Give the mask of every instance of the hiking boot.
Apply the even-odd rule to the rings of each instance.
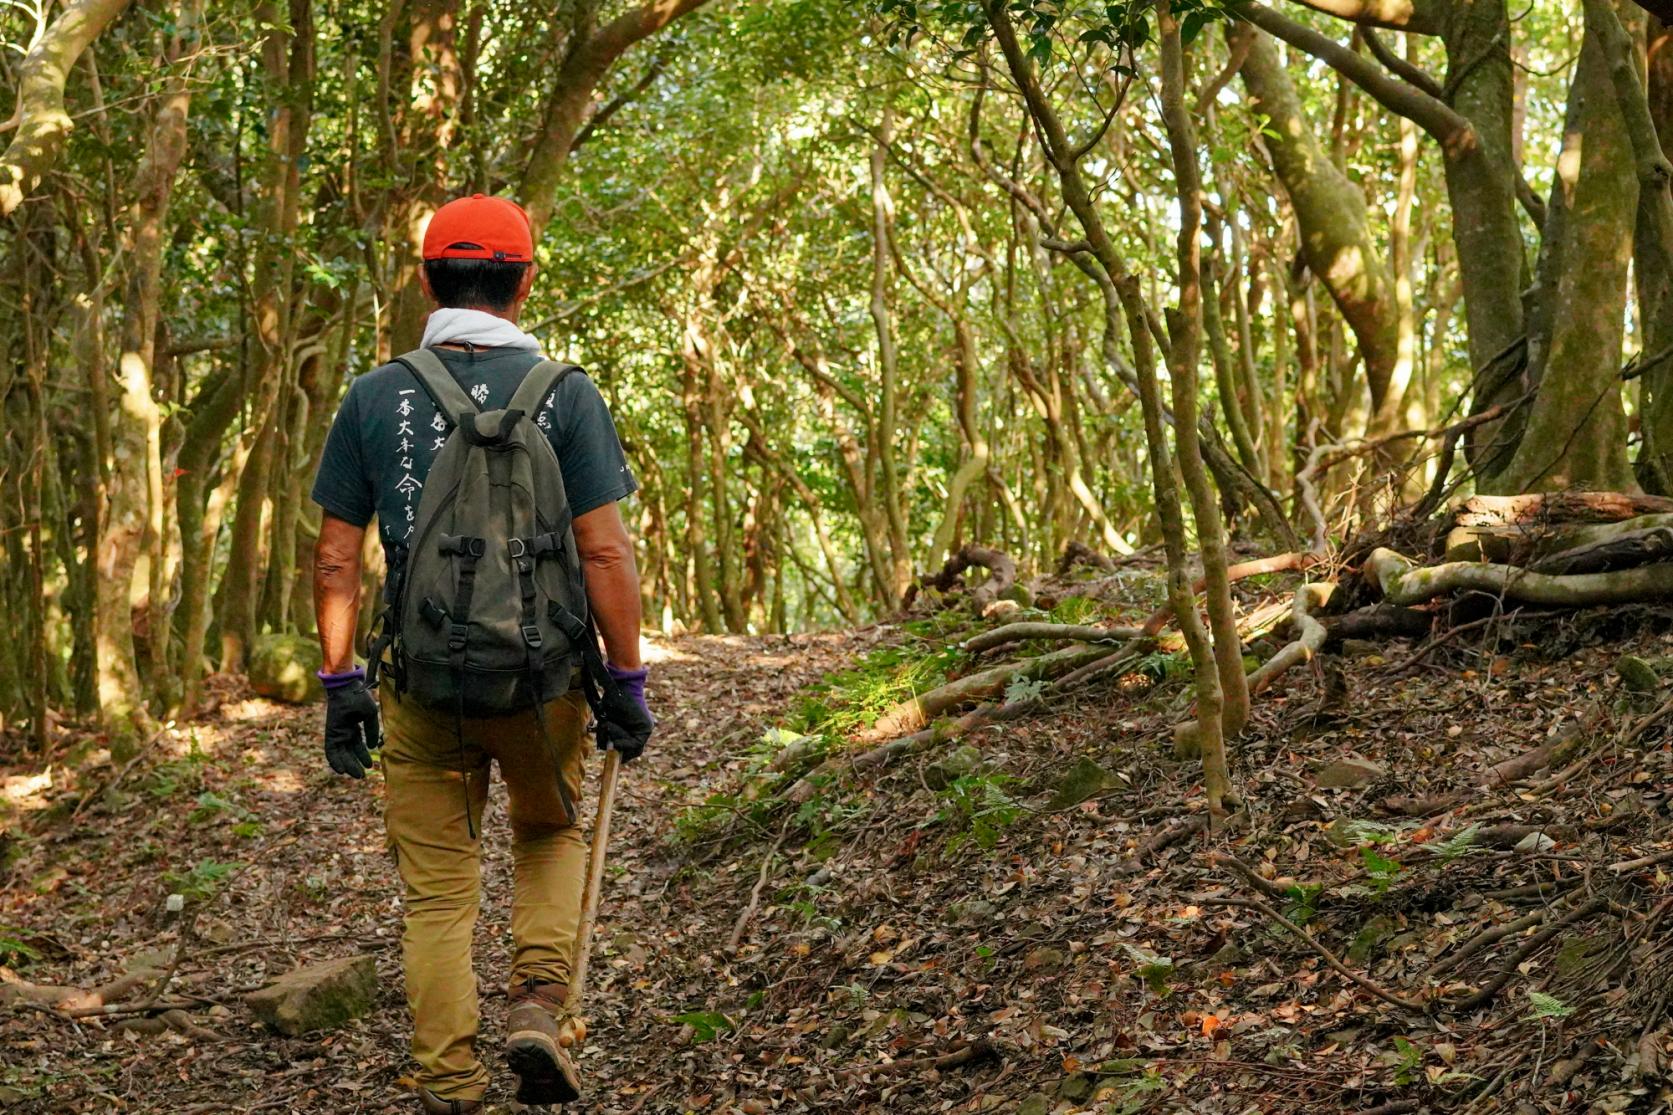
[[[479,1100],[453,1099],[444,1099],[425,1089],[420,1089],[418,1094],[422,1110],[429,1115],[481,1115],[486,1109],[484,1103]]]
[[[519,1103],[530,1105],[570,1103],[580,1097],[580,1085],[577,1072],[558,1042],[567,989],[564,985],[530,980],[510,988],[507,1024],[507,1062],[519,1081],[516,1098]]]

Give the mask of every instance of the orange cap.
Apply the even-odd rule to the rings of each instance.
[[[520,205],[508,199],[479,194],[449,202],[435,212],[426,230],[423,243],[423,259],[427,261],[442,259],[477,259],[513,262],[531,262],[533,257],[532,231],[528,215]]]

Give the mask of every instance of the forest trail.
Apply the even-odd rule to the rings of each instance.
[[[1665,664],[1668,615],[1596,609],[1472,642],[1340,646],[1265,694],[1240,745],[1253,822],[1211,842],[1171,826],[1203,815],[1198,767],[1166,756],[1179,680],[1133,672],[1101,693],[971,735],[980,757],[952,745],[829,784],[797,810],[770,811],[746,788],[795,737],[781,728],[848,701],[868,676],[918,677],[961,636],[952,613],[843,635],[656,639],[650,648],[661,727],[652,748],[624,779],[589,993],[585,1112],[917,1112],[1666,1111],[1669,971],[1673,755],[1666,738],[1667,694],[1629,694],[1615,667],[1622,650]],[[399,987],[397,881],[383,854],[378,784],[330,778],[317,754],[318,714],[226,692],[215,718],[170,732],[124,782],[67,823],[81,793],[8,770],[7,797],[20,810],[0,926],[36,954],[23,973],[39,983],[97,987],[134,965],[165,966],[176,948],[164,897],[184,888],[204,907],[169,994],[227,1000],[191,1016],[223,1037],[136,1034],[24,1012],[0,1013],[7,1109],[30,1113],[407,1112],[407,1016]],[[294,965],[367,950],[376,955],[380,986],[374,1011],[340,1030],[288,1039],[263,1032],[235,996]],[[509,863],[502,809],[491,809],[477,952],[490,1065],[503,1009]],[[1490,768],[1579,729],[1601,746],[1559,774],[1492,788]],[[1274,925],[1274,914],[1306,926],[1306,944]],[[1216,852],[1253,868],[1248,877],[1216,865]]]
[[[25,836],[0,902],[0,925],[41,957],[28,975],[41,982],[96,986],[136,966],[167,967],[179,935],[165,924],[167,894],[180,889],[206,902],[169,994],[227,999],[235,1005],[197,1016],[229,1041],[195,1045],[175,1035],[131,1036],[99,1025],[46,1022],[36,1013],[0,1016],[10,1066],[0,1084],[0,1109],[23,1112],[127,1112],[178,1115],[252,1111],[358,1113],[410,1110],[411,1092],[403,1081],[410,1028],[401,988],[399,883],[384,850],[379,776],[358,783],[331,775],[319,752],[320,706],[293,707],[227,691],[215,717],[167,731],[118,788],[115,813],[95,804],[75,824],[46,822],[37,841]],[[656,641],[649,649],[661,722],[653,747],[621,779],[590,1001],[594,1039],[583,1060],[593,1102],[572,1110],[627,1111],[650,1089],[674,1097],[678,1073],[666,1056],[673,978],[698,985],[738,911],[690,901],[683,887],[667,895],[674,867],[664,835],[682,809],[727,771],[726,756],[759,732],[795,690],[834,666],[847,639],[809,636],[793,638],[696,637]],[[320,1040],[269,1035],[236,1004],[236,994],[293,965],[373,950],[381,989],[373,1013]],[[483,909],[476,934],[485,1055],[496,1069],[509,941],[510,855],[502,785],[496,780],[486,830]],[[7,770],[7,801],[29,813],[66,799],[67,786]],[[592,816],[595,762],[582,813]]]

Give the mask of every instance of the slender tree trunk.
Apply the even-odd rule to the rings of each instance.
[[[131,613],[135,562],[146,540],[153,568],[163,562],[161,412],[153,393],[166,226],[175,178],[186,150],[191,88],[176,65],[189,35],[193,34],[201,0],[190,0],[175,10],[176,35],[167,52],[167,62],[176,69],[156,108],[146,152],[135,176],[135,201],[128,214],[124,239],[132,270],[124,310],[117,419],[112,431],[113,464],[108,492],[109,507],[98,545],[98,597],[95,624],[99,658],[101,719],[118,753],[133,745],[149,723],[135,655]],[[148,601],[151,639],[167,641],[167,627],[160,600]]]

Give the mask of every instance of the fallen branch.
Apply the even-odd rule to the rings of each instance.
[[[1312,948],[1331,968],[1377,998],[1406,1010],[1421,1013],[1427,1012],[1424,1005],[1391,992],[1348,967],[1330,950],[1303,929],[1267,903],[1259,899],[1210,896],[1198,896],[1197,901],[1204,903],[1252,908],[1276,922]]]
[[[837,1075],[844,1080],[867,1075],[889,1075],[909,1073],[924,1069],[943,1070],[970,1064],[978,1064],[1003,1059],[998,1049],[991,1041],[980,1039],[941,1056],[910,1058],[879,1064],[844,1070]]]
[[[1252,576],[1277,572],[1306,570],[1324,559],[1316,553],[1296,551],[1232,565],[1227,570],[1228,581],[1234,583]],[[1153,637],[1161,632],[1173,618],[1173,609],[1171,603],[1161,606],[1149,616],[1140,630],[1141,635]],[[1206,582],[1200,578],[1193,583],[1193,592],[1198,595],[1206,589]]]
[[[737,919],[727,945],[726,950],[729,955],[734,955],[738,952],[749,923],[759,908],[762,894],[769,877],[771,867],[788,833],[788,825],[781,832],[762,862],[757,880],[751,892],[749,903]]]
[[[1477,526],[1525,525],[1554,522],[1613,523],[1645,515],[1673,513],[1673,498],[1615,492],[1567,491],[1509,496],[1477,495],[1462,502],[1453,512],[1453,525],[1458,527]]]
[[[1577,907],[1527,940],[1506,961],[1499,971],[1478,990],[1457,1004],[1456,1010],[1467,1012],[1480,1008],[1490,1002],[1518,970],[1521,964],[1570,925],[1606,907],[1609,899],[1599,894]]]

